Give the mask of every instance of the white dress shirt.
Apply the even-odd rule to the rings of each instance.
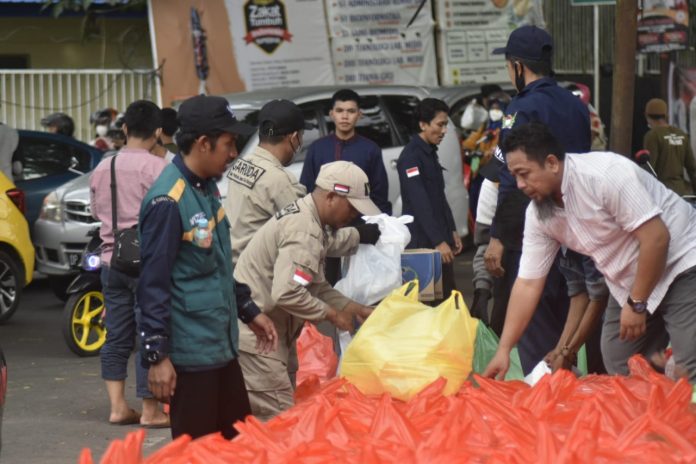
[[[660,304],[674,279],[682,272],[696,265],[696,210],[655,178],[626,157],[608,152],[595,152],[581,155],[571,154],[566,155],[561,189],[564,207],[556,207],[552,217],[544,221],[539,220],[536,203],[532,202],[527,209],[522,254],[518,276],[527,279],[541,278],[547,274],[561,244],[582,254],[590,256],[604,276],[613,297],[622,305],[626,302],[635,280],[640,243],[631,232],[658,215],[670,232],[670,243],[664,272],[648,300],[648,310],[652,313]]]

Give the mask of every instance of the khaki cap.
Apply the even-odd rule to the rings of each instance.
[[[327,191],[331,191],[346,197],[351,204],[362,214],[366,216],[372,216],[382,213],[369,197],[370,191],[369,181],[366,174],[356,164],[346,161],[336,161],[322,165],[315,183],[317,187]]]
[[[661,99],[657,98],[652,98],[654,99],[649,100],[645,108],[645,112],[647,115],[662,116],[666,116],[667,112],[667,105],[665,101]]]

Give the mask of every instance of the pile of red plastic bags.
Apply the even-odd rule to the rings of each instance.
[[[369,464],[374,463],[456,463],[463,462],[514,463],[597,463],[609,462],[654,463],[696,463],[696,409],[691,403],[692,387],[684,380],[674,382],[652,370],[644,359],[635,356],[630,362],[631,376],[589,376],[578,379],[565,370],[546,376],[532,388],[519,381],[503,382],[474,377],[475,385],[467,381],[455,395],[445,396],[441,393],[445,383],[442,378],[405,403],[387,396],[365,396],[343,379],[334,379],[319,387],[317,382],[305,382],[296,406],[267,423],[261,423],[252,417],[236,425],[241,434],[230,442],[214,434],[194,441],[181,437],[144,459],[141,448],[145,433],[141,430],[113,442],[101,460],[102,464],[169,463],[314,463],[337,462]],[[93,463],[90,450],[83,450],[78,463]]]

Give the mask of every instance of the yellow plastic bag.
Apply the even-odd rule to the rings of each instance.
[[[344,354],[339,373],[365,394],[379,394],[387,392],[397,399],[407,400],[440,377],[447,379],[447,385],[443,394],[448,395],[457,392],[471,371],[476,333],[479,321],[471,316],[459,292],[453,291],[451,297],[434,309],[418,301],[418,281],[413,281],[396,290],[381,302],[357,333]]]

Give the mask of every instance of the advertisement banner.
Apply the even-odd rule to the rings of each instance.
[[[339,38],[355,37],[393,36],[398,35],[408,27],[424,27],[433,25],[431,1],[429,0],[400,0],[327,0],[326,5],[330,36]]]
[[[638,13],[638,53],[660,53],[686,49],[688,45],[688,34],[689,14],[686,0],[643,0],[643,10]]]
[[[492,55],[492,51],[496,48],[505,46],[509,33],[516,28],[523,25],[534,25],[545,28],[541,0],[438,0],[436,4],[436,15],[438,24],[441,31],[438,35],[438,48],[441,59],[441,85],[455,85],[465,83],[506,82],[508,78],[502,55]]]
[[[334,83],[334,76],[329,46],[323,0],[225,0],[238,68],[247,90],[253,90],[278,87],[321,85],[330,85]]]
[[[696,68],[677,68],[674,74],[674,84],[671,90],[669,106],[670,112],[670,124],[684,130],[689,136],[693,152],[696,153]]]
[[[332,38],[332,49],[335,67],[336,83],[340,85],[393,84],[434,86],[438,84],[433,26],[416,28],[410,27],[397,36],[375,36],[368,38]]]

